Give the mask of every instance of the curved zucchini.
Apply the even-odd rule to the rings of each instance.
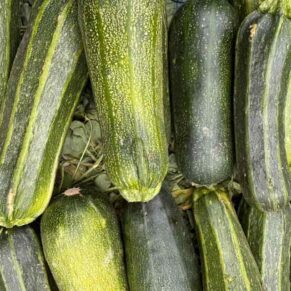
[[[149,201],[158,193],[167,171],[168,163],[164,108],[167,76],[166,71],[166,32],[167,32],[164,0],[127,0],[121,1],[79,0],[79,18],[88,64],[90,76],[100,118],[102,134],[104,142],[106,168],[113,182],[119,189],[123,197],[130,202],[139,201]]]
[[[196,290],[201,290],[198,263],[195,254],[189,231],[186,226],[183,218],[169,192],[164,189],[162,189],[159,195],[151,201],[147,203],[130,203],[126,208],[123,221],[124,240],[126,253],[127,272],[130,290],[134,291],[157,290],[169,290],[173,291]]]
[[[54,184],[54,180],[58,163],[58,159],[70,120],[80,95],[82,89],[87,79],[87,67],[77,21],[77,5],[74,0],[59,1],[55,0],[40,0],[35,3],[33,21],[28,28],[22,40],[15,58],[8,83],[7,95],[5,100],[3,121],[0,127],[0,225],[7,227],[23,225],[32,221],[44,211],[50,199]]]
[[[284,291],[290,291],[290,234],[291,210],[289,209],[275,212],[263,212],[254,207],[249,207],[245,201],[240,206],[239,216],[245,233],[251,249],[260,271],[264,290],[269,291],[277,290]]]
[[[175,150],[179,167],[185,177],[192,182],[203,185],[208,185],[220,182],[231,176],[233,169],[233,147],[231,107],[232,101],[232,76],[234,48],[234,43],[237,27],[237,14],[234,8],[225,0],[190,0],[177,12],[173,19],[170,30],[169,49],[170,55],[171,89],[173,101],[174,124],[175,134]]]
[[[202,261],[204,284],[204,290],[215,291],[231,290],[235,291],[240,290],[250,290],[263,291],[261,284],[260,275],[258,268],[236,214],[227,193],[220,189],[212,190],[204,188],[200,188],[195,191],[193,208],[195,221],[197,228],[200,247],[202,255]]]
[[[39,290],[46,291],[50,290],[44,262],[43,254],[37,237],[33,230],[28,226],[23,227],[5,230],[1,228],[0,241],[0,291],[14,291],[18,290],[27,291],[35,291]]]
[[[67,190],[64,195],[52,203],[44,213],[41,222],[41,236],[45,257],[55,280],[60,290],[64,291],[79,290],[85,291],[98,290],[118,291],[127,290],[126,276],[123,263],[122,245],[115,211],[108,201],[102,197],[96,196],[91,190],[81,191],[85,194],[94,194],[91,196],[83,196],[78,189],[73,189]]]
[[[237,40],[234,110],[235,118],[235,130],[237,165],[240,180],[245,198],[250,205],[266,211],[285,208],[289,199],[288,193],[291,193],[290,182],[285,146],[285,115],[291,113],[287,111],[286,101],[290,96],[289,92],[291,81],[290,75],[291,59],[291,20],[281,13],[269,9],[264,2],[259,8],[265,12],[255,11],[246,18],[240,29]]]

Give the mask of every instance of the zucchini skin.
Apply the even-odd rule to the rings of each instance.
[[[231,0],[232,4],[236,7],[239,12],[239,15],[242,21],[248,15],[254,11],[259,7],[260,3],[260,1],[258,0]]]
[[[49,291],[50,289],[43,256],[40,244],[37,237],[32,228],[28,226],[24,226],[24,227],[5,230],[6,229],[1,229],[0,240],[0,287],[1,291],[12,291],[23,290],[32,291],[45,290]]]
[[[19,226],[29,223],[42,213],[48,204],[52,193],[60,153],[72,115],[77,104],[82,90],[88,77],[86,61],[77,21],[77,5],[74,0],[59,1],[55,0],[40,0],[35,3],[32,17],[33,21],[24,35],[15,58],[8,83],[8,89],[4,104],[3,121],[0,127],[0,225],[6,227]]]
[[[220,189],[211,190],[204,188],[200,188],[195,191],[194,196],[193,210],[198,236],[201,254],[202,254],[203,282],[203,290],[216,291],[231,290],[235,291],[240,290],[263,290],[261,283],[259,271],[239,221],[227,193]]]
[[[91,0],[79,0],[79,20],[94,94],[98,112],[100,119],[105,151],[105,165],[111,179],[121,192],[122,196],[129,202],[149,201],[158,193],[168,168],[168,162],[166,126],[169,130],[169,125],[164,119],[167,114],[164,110],[167,81],[166,66],[166,57],[167,47],[166,43],[167,27],[164,0],[135,0],[113,1]]]
[[[237,39],[235,91],[234,105],[235,125],[236,157],[237,162],[238,176],[243,189],[244,197],[250,205],[264,211],[271,211],[285,208],[289,199],[290,185],[287,157],[285,147],[285,114],[291,114],[286,112],[286,98],[289,98],[291,57],[291,21],[281,14],[262,13],[256,10],[246,18],[240,28]]]
[[[220,182],[231,176],[233,169],[233,146],[232,123],[232,74],[234,58],[234,46],[237,27],[237,14],[234,8],[226,1],[208,0],[204,1],[200,0],[196,1],[190,0],[178,11],[171,22],[169,42],[171,85],[175,139],[175,149],[178,165],[182,173],[188,180],[201,185],[208,185]]]
[[[263,212],[254,207],[250,207],[244,200],[239,209],[239,216],[241,219],[241,223],[245,233],[251,249],[260,271],[264,290],[269,291],[290,291],[290,224],[291,212],[290,208],[275,212]]]
[[[201,290],[201,284],[198,263],[189,231],[181,214],[169,192],[163,187],[158,195],[154,199],[147,203],[132,203],[128,204],[123,217],[123,229],[126,257],[128,279],[130,290],[135,291],[142,291],[149,290],[153,291],[166,290],[178,291],[191,290]]]
[[[120,290],[127,290],[126,274],[124,269],[122,245],[115,211],[108,201],[99,196],[88,196],[90,192],[83,190],[84,195],[67,196],[63,196],[52,203],[44,213],[41,220],[41,236],[45,257],[55,280],[60,290],[64,291],[79,290],[89,291],[94,290],[107,290],[111,291]]]

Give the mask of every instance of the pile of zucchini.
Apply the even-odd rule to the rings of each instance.
[[[165,0],[0,0],[0,291],[28,290],[93,291],[161,291],[207,290],[290,291],[291,181],[289,169],[291,162],[291,0],[193,0],[181,1]],[[102,137],[102,156],[85,175],[92,173],[105,155],[101,166],[113,185],[110,191],[99,191],[88,179],[81,185],[73,181],[84,155],[80,159],[70,184],[59,188],[62,149],[82,94],[92,90]],[[169,175],[169,158],[174,155],[177,161],[180,192],[187,193],[188,207],[178,207],[181,199]],[[92,131],[87,143],[91,143]]]

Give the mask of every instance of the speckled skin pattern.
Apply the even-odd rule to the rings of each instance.
[[[0,225],[7,227],[26,224],[32,221],[44,211],[51,197],[59,156],[71,117],[78,102],[81,91],[88,77],[87,67],[77,20],[77,5],[74,0],[59,1],[55,0],[40,0],[35,3],[32,17],[33,21],[27,29],[16,55],[9,80],[0,129]]]
[[[225,0],[189,0],[174,16],[170,29],[169,46],[170,57],[171,87],[174,119],[175,149],[178,165],[184,176],[189,180],[197,184],[206,185],[218,183],[230,177],[233,171],[233,143],[231,106],[232,108],[232,86],[235,36],[238,24],[238,17],[234,8]]]
[[[291,212],[290,208],[281,211],[273,212],[262,212],[255,207],[251,207],[245,202],[239,207],[239,217],[251,249],[260,271],[263,285],[265,291],[271,291],[275,290],[282,291],[290,291],[290,232]]]
[[[285,146],[285,132],[288,128],[285,124],[285,114],[291,116],[285,101],[291,98],[291,80],[290,76],[291,62],[291,21],[286,17],[278,13],[272,14],[255,11],[244,20],[240,29],[237,40],[236,65],[235,94],[234,106],[237,166],[240,181],[245,197],[249,204],[262,210],[277,210],[286,207],[291,193],[289,172]]]
[[[50,289],[45,266],[44,259],[41,247],[37,237],[32,228],[25,226],[20,228],[15,228],[7,230],[1,228],[0,241],[0,262],[1,266],[0,271],[0,291],[6,291],[18,290],[25,291],[49,291]]]
[[[181,291],[196,291],[201,290],[201,285],[199,268],[193,245],[191,236],[183,218],[172,197],[170,192],[163,188],[160,192],[154,199],[147,203],[129,203],[123,218],[123,228],[126,257],[127,270],[129,286],[131,291],[158,291],[162,290]]]
[[[124,267],[122,246],[118,223],[115,211],[108,201],[98,196],[94,198],[81,195],[67,197],[63,196],[51,204],[42,217],[41,224],[41,237],[45,256],[59,289],[63,291],[105,291],[123,291],[127,290],[126,276]]]
[[[204,188],[198,188],[194,194],[193,208],[194,216],[199,242],[202,264],[203,284],[203,290],[208,291],[263,291],[261,284],[261,277],[255,261],[242,228],[238,220],[236,213],[226,192],[220,189],[212,190]]]
[[[153,198],[159,191],[163,180],[167,172],[168,162],[164,106],[165,83],[167,79],[165,72],[166,66],[166,27],[165,4],[163,0],[79,0],[79,18],[91,80],[101,124],[102,133],[104,144],[106,168],[113,182],[119,189],[124,198],[129,201],[147,201]]]

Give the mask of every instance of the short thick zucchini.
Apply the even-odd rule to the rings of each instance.
[[[59,289],[63,291],[79,290],[86,291],[98,290],[119,291],[127,290],[126,276],[123,263],[122,246],[117,219],[115,211],[108,201],[98,196],[85,196],[93,191],[85,190],[80,194],[78,189],[71,189],[66,191],[64,195],[52,203],[45,212],[41,221],[41,236],[45,256]]]
[[[18,290],[25,291],[49,291],[50,289],[46,272],[43,255],[37,236],[29,226],[25,226],[25,227],[10,229],[9,230],[1,229],[0,240],[0,291],[14,291]]]
[[[179,167],[182,172],[187,179],[197,184],[206,185],[217,183],[226,179],[233,173],[233,151],[232,118],[231,110],[232,104],[232,75],[234,56],[234,44],[237,27],[237,14],[234,8],[225,0],[189,0],[176,14],[173,19],[170,30],[169,48],[170,54],[171,88],[173,103],[175,138],[175,150]]]
[[[106,168],[113,182],[120,190],[124,198],[130,202],[139,201],[147,201],[153,198],[159,191],[167,170],[168,163],[167,146],[164,105],[168,96],[164,96],[167,91],[166,54],[167,50],[166,41],[167,24],[165,14],[165,0],[125,0],[121,1],[79,0],[79,18],[88,64],[90,76],[101,123],[101,127],[104,143]]]
[[[219,189],[213,190],[209,190],[205,188],[200,188],[195,191],[193,208],[195,221],[197,228],[202,257],[202,261],[204,284],[204,290],[215,291],[246,290],[250,291],[254,290],[258,291],[262,291],[261,280],[260,274],[258,268],[236,214],[227,193]]]
[[[290,234],[291,210],[289,209],[275,212],[263,212],[254,207],[249,207],[245,201],[240,206],[239,216],[249,244],[260,271],[264,290],[269,291],[290,291]]]
[[[128,278],[130,290],[135,291],[158,290],[184,291],[185,290],[201,290],[197,259],[195,256],[194,250],[189,231],[186,226],[183,218],[169,192],[164,189],[162,189],[159,195],[151,201],[147,203],[132,203],[128,205],[124,215],[123,226]]]
[[[249,15],[242,24],[237,39],[235,92],[234,106],[237,165],[240,180],[245,198],[249,204],[262,210],[276,210],[286,207],[289,198],[287,193],[291,193],[290,182],[285,146],[285,114],[291,115],[286,106],[290,97],[291,81],[290,77],[291,59],[291,21],[283,11],[277,13],[275,2],[268,1],[261,4],[260,9]],[[266,6],[271,3],[271,7]]]
[[[4,106],[3,121],[0,127],[0,225],[7,227],[26,224],[32,221],[43,212],[50,199],[53,188],[58,159],[71,117],[79,98],[82,89],[87,79],[87,68],[77,21],[77,5],[74,0],[59,1],[55,0],[39,0],[34,4],[33,21],[27,29],[17,52],[8,83],[8,88]]]

